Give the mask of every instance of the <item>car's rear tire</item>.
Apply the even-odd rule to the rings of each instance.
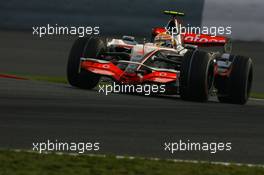
[[[233,62],[231,70],[230,76],[227,81],[227,89],[225,90],[228,94],[219,94],[218,96],[218,100],[223,103],[244,104],[246,103],[249,97],[251,89],[253,78],[253,68],[252,61],[249,57],[237,56],[236,56],[234,61]]]
[[[184,56],[181,68],[180,81],[180,94],[182,99],[185,100],[198,101],[203,102],[207,101],[209,96],[209,92],[212,86],[213,82],[213,61],[210,57],[208,53],[201,51],[197,50],[195,51],[188,51]]]
[[[78,38],[74,43],[71,49],[68,60],[67,71],[67,77],[69,84],[76,87],[84,89],[91,89],[95,87],[98,83],[100,79],[100,75],[95,74],[91,72],[80,68],[80,58],[82,57],[86,57],[97,58],[106,48],[102,40],[98,38],[93,38],[93,37],[89,39],[85,38]]]

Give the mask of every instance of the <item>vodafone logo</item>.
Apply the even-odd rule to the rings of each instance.
[[[184,37],[184,41],[191,42],[206,43],[224,43],[226,42],[225,39],[221,38],[206,36],[202,37],[204,36],[199,35],[191,36],[192,35]]]

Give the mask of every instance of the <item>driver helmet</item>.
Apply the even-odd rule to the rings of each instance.
[[[175,44],[174,40],[172,36],[166,33],[160,33],[162,34],[158,34],[154,39],[154,44],[159,47],[168,47],[173,48]]]

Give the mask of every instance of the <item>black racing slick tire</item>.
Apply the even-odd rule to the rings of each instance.
[[[247,102],[250,94],[252,85],[253,77],[253,67],[251,58],[242,56],[235,56],[235,58],[232,64],[230,75],[230,76],[227,81],[227,91],[226,89],[227,94],[224,95],[222,94],[218,96],[218,100],[223,103],[244,104]]]
[[[213,82],[213,61],[210,57],[209,54],[203,51],[196,50],[194,51],[188,51],[185,55],[181,66],[180,81],[180,95],[183,100],[187,100],[204,102],[208,100],[209,94],[209,92],[212,86]]]
[[[80,88],[85,89],[91,89],[95,87],[98,83],[100,79],[100,75],[95,74],[91,72],[80,68],[80,58],[83,57],[97,58],[106,48],[102,40],[98,38],[93,38],[93,37],[89,39],[87,38],[78,38],[74,43],[71,49],[68,60],[67,69],[67,78],[70,85]]]

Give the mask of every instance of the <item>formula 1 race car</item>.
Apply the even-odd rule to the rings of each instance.
[[[67,74],[68,82],[73,86],[86,89],[91,89],[95,87],[103,76],[109,77],[115,82],[122,84],[161,84],[166,86],[166,91],[170,94],[178,94],[184,100],[198,101],[203,102],[207,101],[212,91],[216,91],[217,96],[220,102],[240,104],[245,104],[250,94],[253,74],[252,60],[247,57],[218,52],[206,52],[199,49],[195,43],[193,45],[181,43],[177,44],[175,37],[167,33],[164,33],[155,37],[154,42],[138,44],[133,37],[125,36],[121,39],[113,39],[109,42],[97,37],[85,38],[78,38],[73,45],[69,55],[67,70]]]

